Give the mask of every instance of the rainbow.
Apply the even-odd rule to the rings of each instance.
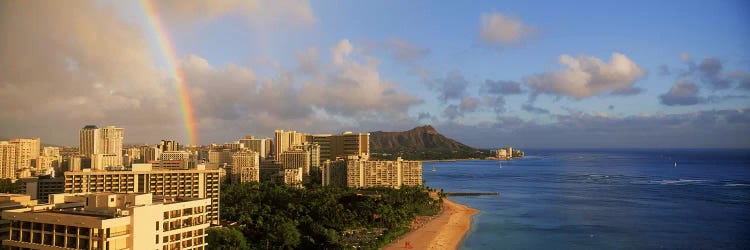
[[[189,139],[190,145],[198,145],[198,132],[196,128],[196,124],[193,105],[187,87],[183,78],[183,74],[177,66],[177,59],[174,46],[170,39],[166,30],[162,24],[155,7],[151,4],[149,0],[141,0],[140,3],[150,25],[151,30],[158,40],[158,46],[160,51],[165,59],[169,75],[174,81],[174,85],[177,92],[180,105],[183,116],[184,123]]]

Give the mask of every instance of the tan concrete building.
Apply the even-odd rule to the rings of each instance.
[[[210,198],[211,202],[208,209],[208,218],[212,224],[218,225],[219,221],[220,188],[221,172],[217,169],[206,169],[200,164],[196,169],[180,170],[173,170],[152,168],[152,164],[133,164],[132,170],[123,171],[95,171],[65,172],[65,193],[100,192],[144,192],[162,196],[167,196],[201,198]]]
[[[96,125],[86,125],[80,130],[79,135],[79,148],[80,154],[86,157],[90,157],[96,153],[100,153],[99,149],[101,148],[101,139],[100,131]]]
[[[369,155],[370,151],[369,142],[369,133],[358,133],[346,132],[338,135],[322,134],[312,135],[308,135],[306,140],[309,142],[313,142],[320,145],[320,162],[327,160],[334,160],[337,158],[343,158],[352,155],[360,155],[365,154]]]
[[[162,152],[171,151],[179,151],[180,149],[180,144],[177,142],[173,140],[161,140],[161,141],[158,147]]]
[[[303,172],[302,168],[286,168],[282,170],[283,181],[286,185],[294,187],[302,187],[303,179]]]
[[[405,161],[400,158],[395,161],[371,161],[355,156],[351,156],[346,159],[325,162],[322,169],[322,186],[332,185],[337,186],[345,186],[358,188],[365,187],[377,187],[375,186],[398,188],[405,185],[410,186],[415,186],[422,185],[422,163],[419,161]]]
[[[231,150],[227,149],[217,149],[213,150],[213,149],[208,151],[208,159],[209,167],[214,168],[222,167],[226,164],[231,164],[232,160],[232,155],[235,153]]]
[[[43,155],[36,158],[35,163],[37,171],[38,172],[45,172],[51,170],[58,170],[60,166],[61,158],[60,156],[45,156]]]
[[[22,208],[37,205],[37,200],[32,199],[29,195],[0,193],[0,212],[7,210]],[[10,221],[3,219],[0,214],[0,241],[9,239],[10,227]]]
[[[82,169],[82,161],[83,161],[82,157],[78,156],[69,156],[68,161],[68,171],[81,171]]]
[[[112,126],[108,126],[101,129],[102,142],[102,146],[101,153],[106,154],[113,154],[117,156],[117,166],[122,166],[122,155],[124,131],[123,128],[119,128]]]
[[[241,139],[239,142],[243,144],[245,149],[248,149],[259,153],[259,157],[264,159],[267,155],[266,139],[254,139],[250,138],[248,139]]]
[[[142,161],[142,156],[141,149],[138,147],[132,147],[124,149],[123,156],[127,155],[128,162],[123,162],[123,165],[128,166],[132,165],[134,163],[145,163],[143,162]]]
[[[283,177],[283,172],[281,172],[282,168],[281,165],[272,160],[260,159],[260,169],[259,167],[260,174],[260,182],[272,181],[276,181],[278,177]]]
[[[143,154],[142,162],[145,163],[160,160],[162,151],[157,147],[151,146],[142,146],[140,149],[142,156]]]
[[[232,162],[231,179],[232,183],[259,182],[260,180],[260,160],[259,153],[255,151],[249,150],[244,150],[236,152],[232,155]]]
[[[24,183],[24,193],[30,196],[32,199],[37,200],[41,203],[48,203],[48,196],[52,194],[64,193],[64,178],[60,177],[56,178],[50,175],[43,175],[45,176],[29,177],[18,180]]]
[[[103,128],[99,128],[94,125],[88,125],[80,130],[79,149],[82,156],[93,158],[95,154],[117,155],[116,166],[122,166],[122,148],[124,133],[124,129],[113,126],[108,126]]]
[[[122,157],[115,154],[93,154],[90,159],[91,161],[91,169],[94,170],[107,170],[105,169],[121,166]]]
[[[320,144],[307,142],[302,145],[297,145],[293,147],[294,150],[303,151],[307,154],[308,167],[304,170],[304,174],[309,175],[311,169],[315,169],[316,171],[320,169]]]
[[[32,161],[36,160],[40,155],[40,150],[41,144],[39,138],[35,138],[33,139],[12,139],[8,143],[16,145],[16,154],[17,168],[28,168],[33,167]]]
[[[164,168],[177,169],[186,169],[190,168],[190,166],[194,165],[193,157],[191,153],[186,151],[165,151],[161,153],[160,167]],[[179,162],[181,164],[175,164]]]
[[[287,150],[291,149],[294,145],[300,145],[306,141],[306,136],[302,133],[298,133],[297,131],[293,131],[275,130],[274,147],[274,159],[278,161],[280,158],[282,153]]]
[[[51,204],[41,205],[4,211],[1,216],[11,221],[9,239],[3,241],[4,246],[11,249],[139,249],[205,249],[207,245],[205,240],[206,230],[209,226],[207,207],[210,203],[210,199],[201,199],[181,197],[167,197],[155,196],[149,193],[105,193],[73,194],[59,194],[51,196]]]
[[[347,186],[347,159],[338,159],[334,161],[328,160],[322,163],[321,170],[321,186],[327,186],[331,185],[336,186],[343,187]]]
[[[301,168],[304,175],[309,175],[310,165],[310,161],[308,153],[301,149],[290,149],[283,152],[278,160],[277,158],[277,163],[281,164],[283,169],[292,169]]]
[[[0,141],[0,178],[7,179],[5,178],[16,179],[16,172],[18,169],[18,160],[16,159],[17,155],[16,151],[17,145],[10,143],[6,141]]]
[[[46,146],[42,149],[41,155],[46,156],[61,156],[60,151],[60,147]]]

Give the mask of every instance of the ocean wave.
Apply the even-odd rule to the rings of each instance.
[[[727,183],[722,186],[733,187],[746,187],[750,186],[750,184],[746,183]]]
[[[694,185],[705,184],[710,182],[709,180],[699,179],[678,179],[676,180],[644,180],[632,181],[631,184],[643,184],[664,185]]]
[[[641,185],[693,185],[712,186],[735,187],[750,187],[750,183],[739,181],[730,181],[726,180],[722,181],[713,180],[697,179],[678,179],[674,180],[639,180],[631,181],[630,184]]]

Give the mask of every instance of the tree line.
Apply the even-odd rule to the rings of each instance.
[[[375,249],[383,246],[399,236],[407,232],[412,221],[419,215],[434,215],[440,211],[442,200],[430,198],[428,189],[421,187],[404,187],[400,189],[382,188],[355,189],[351,188],[311,186],[304,189],[289,187],[285,185],[270,182],[266,183],[247,183],[222,185],[221,204],[222,219],[233,222],[232,226],[209,229],[207,240],[210,249],[335,249],[354,248]]]

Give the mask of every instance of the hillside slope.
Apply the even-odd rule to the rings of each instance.
[[[481,158],[486,157],[488,153],[486,150],[482,150],[476,149],[447,137],[441,134],[430,125],[426,125],[402,132],[384,132],[382,131],[370,132],[370,136],[371,152],[373,157],[381,159],[394,159],[400,156],[405,159],[414,160],[435,160],[450,159]]]

